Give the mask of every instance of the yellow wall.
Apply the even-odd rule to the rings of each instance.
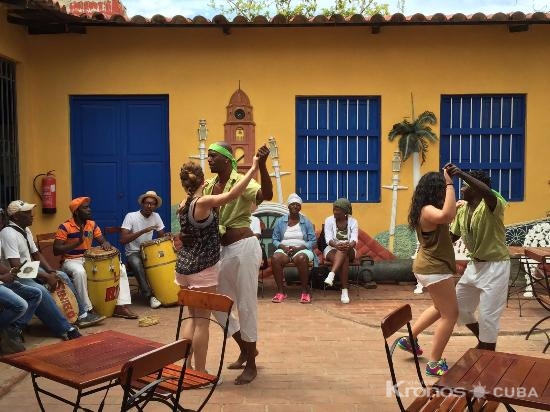
[[[22,129],[19,137],[26,154],[21,166],[21,197],[38,202],[32,191],[32,176],[55,168],[58,181],[58,214],[44,218],[38,210],[33,232],[52,231],[69,213],[66,206],[70,198],[69,96],[75,94],[168,94],[170,115],[171,204],[177,203],[183,196],[178,177],[179,167],[192,154],[198,153],[196,131],[200,117],[208,120],[209,142],[222,139],[225,108],[239,81],[254,107],[257,144],[265,142],[268,136],[275,136],[281,147],[281,170],[294,172],[295,97],[321,95],[380,95],[382,100],[382,184],[391,184],[391,156],[397,144],[388,142],[386,137],[393,124],[410,115],[410,92],[414,93],[416,113],[429,109],[439,116],[440,94],[487,93],[527,93],[525,201],[511,204],[506,216],[506,224],[543,217],[550,208],[549,117],[546,112],[550,88],[547,69],[550,65],[550,25],[531,26],[528,32],[510,34],[505,26],[476,26],[390,27],[373,36],[368,27],[231,29],[231,35],[224,35],[220,29],[174,28],[88,28],[88,34],[30,36],[6,26],[5,18],[0,18],[0,34],[7,30],[18,32],[13,40],[0,35],[0,54],[24,57],[24,86],[19,118]],[[390,221],[391,191],[382,189],[382,203],[354,205],[354,213],[363,229],[372,235],[387,229]],[[331,204],[305,204],[302,211],[318,224],[332,211]],[[399,192],[397,224],[405,224],[412,189]],[[439,167],[438,145],[431,145],[422,173]],[[284,199],[295,189],[295,177],[294,173],[282,178]],[[401,184],[412,187],[412,160],[403,165]]]

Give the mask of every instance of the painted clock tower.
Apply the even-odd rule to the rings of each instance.
[[[250,103],[249,97],[239,88],[233,94],[226,109],[226,121],[224,124],[224,141],[232,146],[234,155],[238,163],[238,169],[240,173],[246,172],[252,164],[252,159],[255,153],[255,123],[253,120],[253,109]]]

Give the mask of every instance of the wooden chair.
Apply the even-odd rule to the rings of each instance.
[[[526,253],[533,263],[529,263],[529,277],[533,295],[539,304],[548,312],[550,312],[550,258],[545,258],[542,263],[540,263],[534,259],[529,250],[527,248]],[[550,345],[550,338],[547,329],[538,328],[541,324],[550,318],[550,313],[544,316],[532,326],[527,334],[525,339],[528,340],[532,333],[536,330],[542,331],[546,336],[547,342],[542,352],[545,353]]]
[[[462,394],[453,394],[446,391],[437,391],[437,389],[427,386],[424,381],[416,352],[413,354],[415,366],[419,384],[424,389],[421,395],[417,396],[409,406],[405,408],[398,389],[398,382],[393,361],[393,355],[396,348],[399,337],[392,343],[391,348],[388,344],[388,339],[405,326],[407,330],[408,336],[410,342],[414,341],[410,322],[412,319],[412,312],[409,304],[405,304],[393,311],[381,321],[381,328],[384,339],[385,349],[391,377],[396,398],[400,411],[405,412],[427,412],[446,411],[451,412],[471,410],[475,412],[482,411],[493,412],[497,410],[499,403],[492,401],[487,401],[482,398],[473,400],[470,404],[470,409],[468,407],[468,399]]]
[[[53,245],[55,238],[55,232],[50,232],[52,233],[37,234],[36,237],[37,242],[36,243],[38,248],[41,253],[45,258],[52,269],[59,270],[62,265],[62,256],[55,256],[53,252]]]
[[[140,411],[143,411],[146,405],[151,401],[160,402],[170,407],[172,411],[178,411],[179,405],[179,400],[186,370],[185,365],[190,352],[191,342],[189,339],[182,339],[136,357],[130,360],[122,367],[119,380],[124,392],[121,407],[121,412],[127,411],[135,408]],[[183,365],[178,376],[165,376],[162,371],[166,366],[174,363],[183,360]],[[134,382],[143,377],[149,375],[157,377],[146,385],[136,389],[133,385]],[[172,389],[172,396],[156,396],[156,392],[160,384],[167,386],[169,385]]]
[[[393,361],[393,355],[396,348],[398,339],[396,339],[390,347],[387,340],[406,325],[410,342],[414,342],[410,322],[412,318],[412,313],[410,305],[406,304],[393,311],[382,320],[381,326],[385,347],[387,359],[390,370],[391,377],[396,398],[400,411],[436,411],[446,398],[442,396],[438,396],[435,391],[425,385],[423,378],[418,359],[418,355],[414,352],[414,360],[419,383],[424,390],[422,395],[416,398],[409,407],[405,408],[402,401],[398,388],[398,383]],[[450,395],[450,399],[446,402],[451,402],[450,408],[445,410],[452,411],[461,411],[465,409],[467,405],[466,398]]]
[[[218,325],[223,331],[223,339],[219,357],[219,362],[216,374],[205,373],[193,370],[189,368],[186,369],[183,384],[183,390],[195,389],[199,388],[210,387],[209,391],[204,399],[196,410],[197,412],[203,409],[212,395],[219,383],[223,364],[228,334],[229,318],[233,304],[232,299],[224,295],[213,293],[203,292],[186,289],[181,289],[178,295],[178,301],[180,308],[176,332],[176,341],[179,337],[182,323],[186,320],[191,318],[185,308],[207,309],[227,313],[227,319],[225,324],[220,324],[212,315],[208,320],[212,323]],[[174,397],[176,388],[172,385],[167,385],[166,382],[160,382],[155,392],[156,397],[163,396]],[[165,367],[162,372],[162,377],[175,377],[180,376],[182,368],[180,364],[172,364]],[[159,378],[154,374],[150,374],[137,380],[139,381],[133,385],[139,387],[149,384]],[[186,411],[190,409],[185,408]]]

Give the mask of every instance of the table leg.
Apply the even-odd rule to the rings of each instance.
[[[31,373],[31,377],[34,391],[41,411],[44,412],[45,412],[44,406],[43,405],[39,394],[40,390],[40,389],[36,381],[37,376],[35,373]]]

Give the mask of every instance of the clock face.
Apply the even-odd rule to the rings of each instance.
[[[240,109],[235,110],[234,115],[236,119],[241,120],[245,117],[245,112],[244,110],[239,108]]]

